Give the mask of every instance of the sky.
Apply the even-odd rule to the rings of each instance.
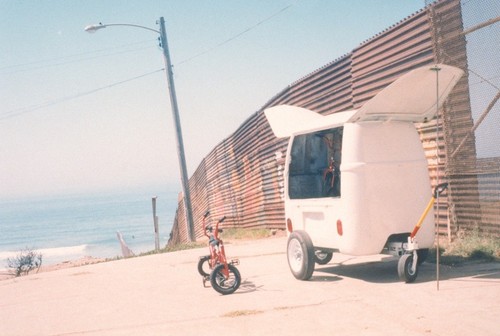
[[[94,0],[0,0],[0,142],[0,199],[73,193],[83,193],[171,184],[180,186],[180,174],[175,141],[175,133],[163,60],[156,33],[144,29],[122,26],[108,27],[91,34],[83,30],[89,24],[127,23],[158,29],[157,20],[164,16],[171,58],[189,176],[193,173],[203,159],[217,144],[230,135],[248,118],[288,85],[347,53],[366,40],[424,7],[425,0],[272,0],[142,0],[138,1]]]

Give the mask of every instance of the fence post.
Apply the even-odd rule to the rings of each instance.
[[[154,227],[155,237],[155,250],[157,253],[160,249],[159,236],[158,217],[156,214],[156,204],[157,196],[156,196],[152,198],[153,218]]]

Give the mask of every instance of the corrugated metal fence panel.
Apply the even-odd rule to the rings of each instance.
[[[201,218],[202,214],[199,210],[208,206],[206,176],[205,165],[206,157],[189,180],[190,191],[192,204],[197,204],[197,208],[193,208],[193,217],[195,233],[198,236],[201,232]],[[178,200],[178,204],[175,221],[170,236],[169,244],[175,244],[187,241],[188,237],[183,201],[183,195],[180,193]]]
[[[270,228],[279,226],[276,220],[275,210],[279,212],[280,218],[283,213],[281,205],[277,210],[275,204],[280,202],[279,188],[276,188],[277,178],[274,174],[276,170],[275,149],[272,145],[275,141],[274,137],[264,116],[262,113],[256,113],[249,119],[248,126],[234,142],[234,149],[239,161],[239,168],[238,174],[241,178],[239,196],[242,205],[243,213],[241,226],[248,228],[253,227],[265,227]]]
[[[201,237],[201,216],[207,208],[211,211],[213,220],[226,214],[225,226],[280,228],[284,227],[283,183],[284,158],[288,139],[276,139],[272,133],[263,113],[264,108],[281,104],[289,104],[308,108],[322,114],[327,114],[359,107],[382,89],[407,71],[420,66],[443,62],[467,69],[464,38],[458,34],[462,31],[460,0],[448,0],[434,3],[360,45],[352,52],[328,64],[285,88],[245,121],[232,135],[217,146],[203,161],[189,182],[192,190],[194,216],[197,227],[196,236]],[[470,207],[478,206],[477,178],[455,174],[458,165],[448,164],[453,150],[472,124],[467,82],[465,77],[452,93],[443,111],[436,145],[436,119],[418,126],[424,148],[428,159],[430,178],[434,185],[438,180],[449,179],[451,184],[448,197],[440,199],[439,222],[444,233],[451,223],[456,228],[462,223],[480,220],[476,215],[471,219]],[[186,239],[181,201],[174,228],[176,240],[182,241]],[[461,152],[456,158],[461,160],[465,158],[476,166],[473,136]],[[486,226],[498,231],[500,224],[491,219],[498,214],[495,210],[484,212],[483,219]],[[496,181],[497,172],[484,169],[489,180]]]
[[[340,111],[352,109],[352,86],[351,63],[351,54],[347,54],[333,62],[328,64],[309,75],[295,82],[288,87],[268,102],[262,109],[272,106],[283,104],[295,105],[307,108],[322,114],[329,114]]]
[[[426,11],[421,11],[364,43],[354,50],[352,58],[354,108],[358,108],[382,89],[391,83],[403,74],[414,68],[433,63],[433,45]]]
[[[228,224],[232,219],[228,210],[232,209],[234,202],[229,189],[231,184],[230,177],[228,173],[228,161],[227,156],[233,156],[226,140],[225,140],[214,149],[207,158],[206,163],[206,174],[207,194],[206,199],[207,203],[202,210],[199,204],[194,206],[200,213],[204,213],[206,210],[210,210],[211,215],[210,219],[217,220],[225,215],[228,215]]]

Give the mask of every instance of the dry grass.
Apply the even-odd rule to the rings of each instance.
[[[460,232],[457,237],[451,244],[445,244],[443,248],[440,248],[440,262],[444,264],[455,265],[465,262],[474,261],[482,261],[487,262],[496,261],[500,261],[500,239],[482,234],[477,230]],[[429,255],[428,261],[435,262],[436,258],[436,251],[434,248]]]
[[[474,231],[462,232],[459,234],[457,239],[451,243],[445,251],[444,255],[453,255],[473,259],[500,259],[500,239],[482,234],[477,230],[472,230]]]
[[[237,240],[252,240],[268,238],[274,236],[278,234],[279,230],[261,229],[252,229],[230,228],[225,228],[221,236],[224,242],[229,242]],[[182,243],[174,245],[169,245],[162,249],[158,252],[154,251],[145,252],[140,255],[141,256],[159,253],[173,252],[178,251],[191,249],[205,247],[207,246],[207,241],[203,239],[199,241],[195,242],[190,242]]]
[[[250,229],[232,228],[224,229],[223,236],[225,241],[237,239],[235,240],[253,240],[267,238],[271,237],[276,234],[276,230],[264,229]]]

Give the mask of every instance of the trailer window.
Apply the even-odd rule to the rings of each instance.
[[[330,197],[340,197],[340,169],[343,127],[340,127],[307,134],[296,136],[293,141],[291,151],[291,160],[289,168],[289,197],[292,199],[300,199]]]

